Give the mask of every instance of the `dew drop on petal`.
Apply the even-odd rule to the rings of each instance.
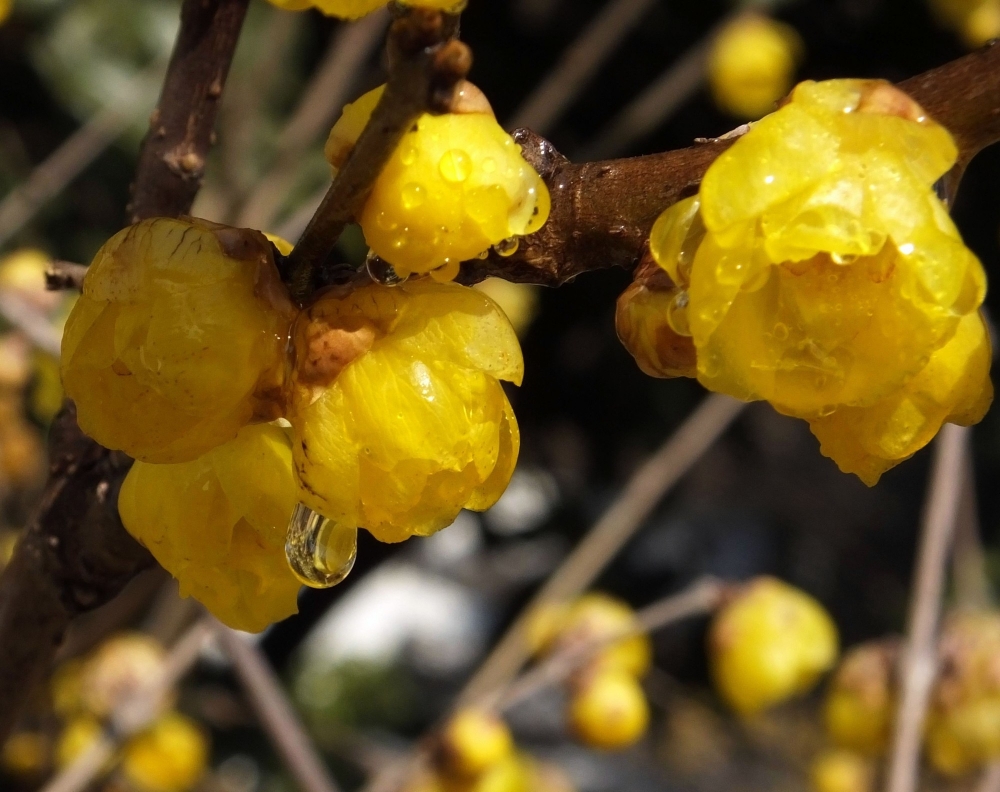
[[[452,149],[444,153],[439,163],[439,170],[445,181],[453,183],[462,183],[470,177],[472,172],[472,161],[468,153],[459,149]]]
[[[401,200],[404,209],[409,210],[415,209],[423,205],[426,200],[426,191],[422,184],[414,182],[410,182],[403,187],[401,193]]]
[[[514,255],[517,251],[519,247],[519,241],[517,237],[511,237],[501,241],[494,245],[494,249],[501,257],[508,257]]]
[[[357,528],[342,526],[326,518],[300,503],[296,506],[289,524],[285,549],[287,559],[292,572],[304,585],[314,588],[329,588],[343,581],[353,568],[356,559],[357,539]]]
[[[373,251],[369,251],[366,261],[366,268],[371,279],[375,282],[385,286],[391,286],[398,285],[406,281],[407,277],[401,277],[390,263],[384,260]]]

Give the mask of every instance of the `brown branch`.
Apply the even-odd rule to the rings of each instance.
[[[936,642],[947,562],[961,503],[963,475],[967,469],[964,461],[970,433],[969,428],[948,424],[942,430],[936,442],[934,461],[921,529],[921,536],[907,636],[899,662],[900,693],[897,707],[892,748],[887,773],[887,792],[914,792],[917,788],[920,747],[926,711],[937,666]]]
[[[331,777],[308,735],[291,706],[276,675],[258,648],[248,643],[239,633],[215,621],[215,633],[230,660],[246,694],[261,723],[302,792],[339,792],[339,788]]]
[[[216,116],[237,41],[248,6],[248,0],[186,0],[181,11],[181,26],[158,103],[150,118],[150,128],[142,145],[128,213],[131,224],[150,217],[164,216],[175,217],[188,212],[201,185],[207,152],[213,135]]]
[[[463,43],[450,38],[453,31],[453,18],[441,12],[414,8],[401,14],[391,25],[387,46],[389,57],[389,75],[385,91],[370,120],[289,258],[292,296],[302,301],[314,288],[313,274],[325,260],[344,229],[357,215],[378,176],[408,130],[424,112],[447,110],[451,102],[454,86],[466,76],[471,66],[471,51]]]
[[[111,600],[140,571],[153,563],[152,556],[126,533],[117,514],[118,489],[132,461],[124,455],[103,449],[79,431],[73,406],[69,403],[53,424],[50,439],[51,471],[41,502],[0,581],[0,647],[4,647],[0,671],[0,744],[5,740],[35,685],[45,676],[71,618]],[[178,41],[167,72],[164,90],[141,154],[134,189],[133,219],[187,213],[199,184],[192,171],[176,172],[166,165],[174,154],[202,162],[210,146],[216,108],[249,0],[184,0]]]
[[[64,261],[52,261],[45,274],[46,288],[53,291],[64,290],[74,290],[81,291],[87,269],[85,265]]]
[[[684,149],[627,159],[575,164],[562,157],[549,142],[525,129],[514,132],[527,158],[545,178],[552,195],[552,210],[549,221],[538,233],[524,238],[516,254],[505,259],[492,251],[488,259],[464,264],[462,282],[476,282],[492,275],[514,281],[557,286],[584,272],[615,266],[630,268],[638,261],[653,223],[665,208],[696,191],[707,168],[734,140],[712,141]],[[960,151],[959,162],[949,178],[954,186],[969,162],[981,149],[1000,140],[1000,46],[992,45],[899,84],[953,134]]]

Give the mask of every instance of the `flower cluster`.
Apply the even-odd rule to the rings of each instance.
[[[749,716],[811,689],[822,673],[830,669],[836,661],[838,650],[837,630],[831,618],[817,601],[803,592],[775,578],[760,576],[747,584],[714,616],[709,635],[709,651],[712,673],[716,687],[727,703],[741,715]]]
[[[104,245],[87,273],[83,293],[69,319],[64,339],[63,377],[84,430],[105,446],[126,451],[138,459],[122,487],[118,506],[125,526],[181,582],[181,592],[195,596],[225,623],[252,632],[295,612],[299,584],[333,585],[351,569],[359,527],[386,542],[429,534],[451,523],[462,508],[486,509],[500,497],[512,474],[519,447],[517,423],[499,380],[520,382],[523,364],[515,332],[497,305],[479,290],[418,279],[393,287],[374,284],[328,291],[302,310],[293,307],[278,276],[272,244],[259,233],[190,220],[155,219],[128,228]]]
[[[487,99],[472,83],[464,82],[457,87],[453,112],[441,115],[424,114],[407,133],[378,178],[359,218],[368,245],[403,278],[412,273],[430,273],[438,280],[453,280],[461,262],[485,255],[491,246],[535,232],[547,221],[551,199],[542,178],[522,156],[520,147],[498,124]],[[347,106],[328,138],[325,154],[336,171],[343,165],[385,89],[381,86]]]
[[[568,718],[573,732],[583,744],[606,750],[622,749],[638,741],[646,731],[649,721],[649,708],[640,681],[652,664],[652,649],[648,635],[637,631],[639,627],[634,611],[624,602],[604,594],[590,593],[571,603],[546,605],[534,612],[528,627],[529,642],[536,656],[543,657],[559,653],[572,652],[593,643],[610,642],[598,649],[586,665],[576,671],[567,682],[569,697]]]
[[[995,611],[959,610],[946,619],[938,647],[938,675],[934,682],[923,738],[927,759],[938,772],[946,776],[959,776],[986,766],[1000,758],[1000,679],[997,672],[997,659],[1000,655],[1000,614]],[[813,784],[818,788],[834,789],[835,767],[844,775],[849,767],[872,769],[872,760],[884,756],[888,748],[898,701],[896,668],[900,649],[895,639],[862,644],[846,654],[830,684],[824,706],[825,730],[840,764],[826,754],[816,763],[816,774],[828,779],[826,784]]]
[[[53,706],[64,724],[55,749],[55,765],[66,767],[99,738],[116,711],[147,692],[164,672],[165,652],[155,640],[145,635],[126,633],[111,638],[82,660],[71,661],[57,670],[52,683]],[[122,773],[131,785],[147,792],[186,792],[196,786],[205,771],[208,759],[208,740],[202,729],[191,719],[168,707],[147,728],[129,738],[123,746],[120,757]]]
[[[746,400],[766,399],[781,413],[806,419],[826,455],[871,486],[887,470],[925,446],[945,421],[969,425],[982,418],[992,399],[989,338],[979,310],[986,290],[982,266],[964,244],[932,186],[955,162],[957,152],[949,134],[903,93],[881,81],[840,80],[799,85],[786,105],[755,125],[709,167],[698,194],[670,208],[657,221],[650,238],[651,253],[670,279],[668,288],[659,288],[656,306],[640,287],[618,304],[622,337],[645,370],[664,376],[690,375],[674,363],[695,356],[697,378],[710,389]]]

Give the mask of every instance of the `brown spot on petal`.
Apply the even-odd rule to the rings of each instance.
[[[376,334],[375,328],[369,323],[365,322],[355,329],[347,329],[340,327],[332,327],[323,321],[311,324],[305,331],[305,348],[298,361],[297,376],[300,383],[309,386],[325,386],[331,384],[348,365],[371,348],[374,342]]]

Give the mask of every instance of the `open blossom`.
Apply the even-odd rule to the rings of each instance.
[[[189,461],[232,438],[247,422],[277,417],[288,333],[294,311],[274,264],[271,245],[258,232],[224,227],[203,220],[158,218],[137,223],[113,236],[98,252],[85,277],[83,291],[67,321],[62,348],[62,376],[67,395],[75,401],[80,428],[104,446],[123,451],[140,460],[165,463]]]
[[[291,441],[286,430],[266,423],[243,428],[236,438],[193,461],[174,464],[136,463],[128,473],[117,502],[124,526],[179,582],[181,596],[193,596],[223,622],[236,629],[255,633],[296,612],[300,583],[286,563],[284,549],[287,526],[300,495],[292,467]]]
[[[683,294],[681,315],[672,317],[671,328],[687,327],[697,356],[697,378],[708,388],[746,400],[766,399],[780,412],[809,421],[825,452],[844,470],[873,485],[882,473],[926,445],[945,421],[967,424],[980,420],[991,402],[989,338],[978,310],[985,295],[985,275],[979,261],[965,245],[932,186],[955,162],[957,152],[949,134],[903,93],[881,81],[841,80],[799,84],[786,106],[756,124],[709,168],[698,195],[668,209],[653,228],[650,245],[653,256]]]
[[[295,462],[306,505],[339,525],[366,528],[381,541],[398,542],[412,535],[428,535],[450,524],[462,508],[482,510],[494,504],[508,484],[519,450],[519,432],[513,413],[499,379],[520,383],[524,365],[515,332],[498,306],[482,293],[465,287],[423,280],[392,287],[369,285],[345,293],[329,292],[303,312],[294,329],[295,369],[290,417],[295,432]]]
[[[485,96],[468,82],[460,85],[455,112],[438,115],[424,114],[404,137],[376,181],[359,218],[366,240],[374,252],[393,266],[399,275],[431,272],[440,280],[453,280],[462,261],[473,259],[504,240],[536,232],[549,217],[550,197],[544,181],[523,157],[519,147],[497,122]],[[385,87],[376,89],[346,107],[330,135],[324,152],[334,169],[340,168],[366,125]]]

